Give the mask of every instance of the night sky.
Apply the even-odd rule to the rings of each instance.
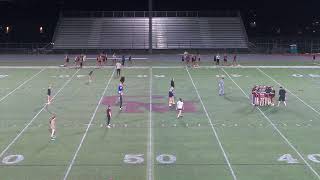
[[[314,24],[320,21],[320,0],[297,1],[279,0],[266,0],[264,1],[252,0],[178,0],[153,0],[153,10],[201,10],[205,11],[216,10],[241,10],[242,16],[245,22],[248,33],[253,36],[274,35],[297,35],[299,31],[304,35],[320,35],[320,25]],[[57,19],[57,16],[60,9],[85,10],[103,10],[107,11],[118,10],[148,10],[148,0],[91,0],[87,1],[81,0],[0,0],[0,26],[10,25],[21,26],[26,28],[32,24],[48,26],[52,30]],[[256,22],[256,28],[249,27],[250,22]]]

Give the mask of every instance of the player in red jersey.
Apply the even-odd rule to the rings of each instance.
[[[102,61],[100,56],[97,56],[96,61],[97,59],[97,64],[100,68],[102,65]]]

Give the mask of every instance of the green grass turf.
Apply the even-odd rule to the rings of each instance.
[[[95,109],[106,87],[105,97],[116,95],[119,79],[112,76],[112,69],[97,69],[94,73],[94,81],[87,85],[87,77],[80,77],[76,75],[87,75],[90,70],[86,69],[78,71],[74,69],[46,69],[0,102],[0,153],[10,145],[0,160],[10,155],[20,154],[25,157],[21,162],[11,165],[0,162],[0,179],[21,180],[63,179],[68,171],[67,179],[78,180],[99,180],[112,178],[114,180],[149,180],[148,175],[152,176],[154,180],[192,180],[196,179],[207,180],[211,179],[228,180],[234,179],[222,151],[219,140],[238,180],[309,180],[318,179],[313,171],[320,173],[320,164],[307,159],[309,154],[319,154],[320,146],[318,142],[320,109],[318,91],[320,87],[320,78],[312,77],[308,74],[320,74],[317,69],[260,69],[271,77],[270,78],[257,69],[189,69],[191,80],[186,69],[144,68],[146,69],[124,69],[122,74],[126,77],[125,96],[133,96],[125,99],[125,105],[129,100],[145,104],[140,113],[120,112],[117,105],[112,105],[113,115],[112,122],[116,127],[109,129],[100,126],[105,124],[105,105],[101,104],[95,113]],[[279,85],[271,79],[275,80],[301,99],[301,100],[288,92],[288,107],[261,107],[266,117],[251,105],[249,101],[240,88],[249,96],[252,86],[256,84],[271,85],[278,89]],[[1,69],[0,74],[10,75],[0,79],[0,99],[37,73],[41,69]],[[176,96],[193,103],[196,111],[191,113],[185,113],[182,119],[177,120],[175,110],[167,110],[167,96],[169,83],[172,76],[176,80]],[[50,115],[45,109],[35,118],[46,102],[46,89],[49,83],[53,83],[53,94],[59,92],[49,109],[57,114],[57,138],[54,142],[50,141],[48,130],[48,120]],[[124,162],[124,157],[129,154],[140,154],[143,159],[142,164],[129,164]],[[220,97],[217,91],[217,75],[224,75],[226,96]],[[161,164],[156,158],[162,154],[169,154],[176,157],[174,164]],[[265,118],[268,117],[303,157],[301,158],[296,152]],[[291,154],[299,163],[291,164],[277,159],[284,154]],[[150,96],[164,96],[164,98],[152,97],[153,109],[163,104],[165,112],[149,111]],[[18,138],[14,139],[33,118],[33,121]],[[85,130],[92,117],[92,124],[88,131]],[[300,74],[304,77],[293,77],[292,74]],[[84,140],[78,152],[77,150],[84,136]],[[67,171],[71,162],[73,163],[71,169]],[[61,78],[53,76],[68,75]],[[213,127],[217,134],[218,138],[214,135]],[[157,78],[153,75],[165,75]],[[201,98],[203,105],[198,97],[197,91]],[[209,124],[210,119],[214,127]],[[68,81],[73,74],[74,78]],[[204,107],[208,113],[208,119]],[[75,155],[75,161],[71,161]],[[303,160],[309,164],[309,168]],[[232,80],[227,75],[231,76]]]

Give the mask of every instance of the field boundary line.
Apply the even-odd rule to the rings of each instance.
[[[0,99],[0,103],[1,102],[16,91],[17,90],[19,89],[24,85],[33,79],[37,76],[46,69],[44,68],[41,69],[41,70],[28,79],[26,80],[22,83],[9,93]]]
[[[148,157],[147,164],[147,174],[148,180],[153,180],[153,146],[152,141],[153,143],[153,135],[152,128],[153,124],[152,119],[152,85],[153,81],[152,78],[153,74],[152,71],[152,67],[150,67],[149,89],[149,96],[150,94],[149,101],[149,135],[148,150],[148,154],[147,159]]]
[[[45,108],[47,105],[46,103],[30,121],[20,132],[9,144],[0,154],[0,158],[4,155],[9,148],[16,142],[19,138],[28,128],[38,116]],[[68,81],[66,81],[63,85],[52,98],[52,100],[55,99],[55,98],[66,86],[71,81],[79,71],[80,70],[77,70]]]
[[[299,97],[289,90],[290,89],[285,88],[287,91],[299,100],[305,105],[311,109],[312,110],[319,115],[320,115],[320,112],[318,111],[314,108]],[[273,78],[263,71],[261,69],[257,68],[260,72],[269,78],[280,86],[284,87],[286,86],[284,86],[277,81]]]
[[[247,65],[249,66],[201,66],[194,69],[217,69],[221,68],[232,69],[253,69],[257,68],[266,69],[320,69],[320,66],[257,66],[253,66]],[[0,66],[0,69],[40,69],[44,68],[49,69],[75,69],[75,66],[65,67],[61,67],[58,65],[54,66]],[[185,65],[181,65],[165,66],[157,65],[155,66],[151,66],[152,68],[157,69],[157,68],[162,69],[160,68],[169,69],[181,69],[186,67]],[[83,69],[113,69],[114,67],[115,66],[111,66],[107,65],[109,66],[104,66],[100,67],[96,66],[83,66]],[[149,66],[124,66],[123,69],[148,69],[151,67]]]
[[[193,85],[199,100],[204,110],[208,120],[211,126],[212,132],[213,132],[215,137],[218,142],[220,148],[222,152],[226,162],[228,165],[230,171],[233,178],[233,180],[237,180],[237,178],[232,167],[228,157],[225,151],[217,132],[208,113],[200,95],[196,86],[189,71],[187,67],[185,68]]]
[[[303,161],[314,174],[319,180],[320,178],[320,176],[306,160],[302,155],[293,145],[283,134],[276,126],[271,119],[267,116],[265,114],[258,106],[257,108],[258,110],[265,118],[270,123],[274,130],[278,132],[278,133],[283,139],[296,153]],[[250,98],[244,91],[233,79],[222,67],[221,69],[229,78],[242,92],[245,96],[246,97],[250,100]]]
[[[63,180],[65,180],[67,179],[70,172],[76,159],[79,152],[86,137],[90,127],[91,127],[93,121],[101,103],[106,92],[112,79],[114,75],[115,70],[114,69],[111,75],[103,92],[98,103],[91,117],[88,125],[87,126],[86,130],[81,139],[80,144],[79,144],[77,149],[73,156],[73,157],[65,173]]]

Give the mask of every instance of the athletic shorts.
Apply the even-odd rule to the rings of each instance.
[[[279,96],[279,101],[285,101],[285,96]]]

